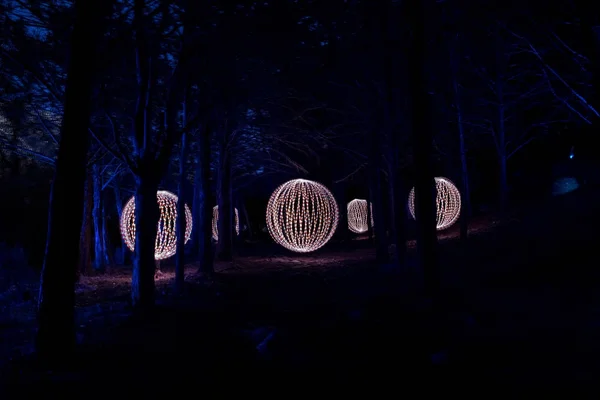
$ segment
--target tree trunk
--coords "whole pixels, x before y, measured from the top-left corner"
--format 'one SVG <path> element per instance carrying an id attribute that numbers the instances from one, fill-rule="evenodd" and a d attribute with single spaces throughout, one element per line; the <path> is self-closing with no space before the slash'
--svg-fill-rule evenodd
<path id="1" fill-rule="evenodd" d="M 132 302 L 135 309 L 143 312 L 152 309 L 155 303 L 155 283 L 154 278 L 156 265 L 154 256 L 158 222 L 160 217 L 160 212 L 157 201 L 158 180 L 151 176 L 141 176 L 144 178 L 136 177 L 135 207 L 136 234 L 134 258 L 133 263 L 132 286 Z"/>
<path id="2" fill-rule="evenodd" d="M 468 237 L 468 226 L 471 215 L 471 207 L 469 179 L 467 159 L 465 140 L 464 133 L 464 128 L 462 118 L 462 112 L 460 106 L 460 100 L 457 93 L 456 103 L 459 137 L 461 168 L 461 194 L 462 198 L 461 205 L 460 228 L 460 237 L 464 244 Z"/>
<path id="3" fill-rule="evenodd" d="M 400 50 L 397 35 L 392 26 L 401 17 L 396 14 L 396 8 L 388 2 L 381 2 L 379 11 L 380 25 L 382 36 L 383 72 L 385 83 L 385 101 L 383 107 L 384 115 L 383 122 L 386 135 L 390 140 L 390 166 L 388 170 L 388 180 L 390 204 L 388 208 L 390 215 L 390 225 L 391 240 L 395 247 L 396 259 L 399 267 L 404 264 L 406 252 L 406 244 L 404 223 L 405 219 L 405 212 L 404 201 L 398 201 L 404 197 L 401 190 L 400 167 L 399 157 L 400 153 L 400 145 L 397 132 L 395 132 L 396 122 L 396 111 L 399 105 L 396 100 L 397 82 L 398 67 L 396 59 Z"/>
<path id="4" fill-rule="evenodd" d="M 197 158 L 195 166 L 193 192 L 192 211 L 193 229 L 191 238 L 192 244 L 192 252 L 195 256 L 197 258 L 201 257 L 201 250 L 203 237 L 201 227 L 202 219 L 201 200 L 202 180 L 201 147 L 197 154 Z M 202 130 L 201 135 L 205 134 Z"/>
<path id="5" fill-rule="evenodd" d="M 90 0 L 75 3 L 75 23 L 72 36 L 78 39 L 71 41 L 71 54 L 66 84 L 64 110 L 61 129 L 60 142 L 53 183 L 51 189 L 46 248 L 40 284 L 38 319 L 38 329 L 36 337 L 36 349 L 39 355 L 47 360 L 56 362 L 65 360 L 75 345 L 74 313 L 75 295 L 74 291 L 75 279 L 75 268 L 79 257 L 76 251 L 80 239 L 83 211 L 84 190 L 86 174 L 86 160 L 90 137 L 85 133 L 88 127 L 91 110 L 92 85 L 95 73 L 95 57 L 98 45 L 103 35 L 104 17 L 112 9 L 113 1 Z"/>
<path id="6" fill-rule="evenodd" d="M 119 227 L 120 229 L 120 225 L 122 214 L 123 206 L 119 184 L 115 183 L 114 187 L 114 191 L 117 213 L 118 215 Z M 120 242 L 121 264 L 126 264 L 127 247 L 125 243 L 122 239 Z"/>
<path id="7" fill-rule="evenodd" d="M 102 234 L 103 244 L 105 259 L 105 266 L 109 267 L 115 264 L 114 259 L 114 253 L 108 231 L 107 226 L 106 203 L 103 199 L 102 204 Z"/>
<path id="8" fill-rule="evenodd" d="M 93 167 L 93 211 L 92 211 L 94 223 L 94 268 L 96 272 L 102 272 L 105 268 L 105 260 L 102 225 L 103 225 L 102 216 L 101 187 L 101 179 L 99 169 L 99 167 L 96 163 Z"/>
<path id="9" fill-rule="evenodd" d="M 375 195 L 374 202 L 373 213 L 378 222 L 374 225 L 376 250 L 376 258 L 379 263 L 384 264 L 389 262 L 388 239 L 386 229 L 387 224 L 386 221 L 385 208 L 383 202 L 384 195 L 383 192 L 382 172 L 378 167 L 373 174 L 375 174 L 373 182 L 373 191 Z"/>
<path id="10" fill-rule="evenodd" d="M 461 169 L 461 193 L 460 238 L 464 245 L 468 237 L 468 227 L 471 211 L 469 179 L 466 147 L 463 120 L 462 108 L 459 83 L 459 77 L 460 55 L 458 48 L 459 41 L 459 37 L 457 34 L 454 40 L 453 52 L 450 60 L 452 69 L 454 98 L 456 113 L 459 138 L 459 146 Z"/>
<path id="11" fill-rule="evenodd" d="M 373 191 L 371 185 L 369 185 L 367 199 L 367 231 L 369 243 L 373 244 L 374 238 L 373 225 L 378 223 L 373 215 L 373 205 L 372 201 L 373 197 Z M 373 224 L 369 223 L 373 220 Z"/>
<path id="12" fill-rule="evenodd" d="M 246 225 L 247 229 L 247 236 L 249 240 L 252 240 L 253 236 L 252 227 L 250 221 L 249 215 L 246 208 L 245 201 L 240 201 L 240 202 Z"/>
<path id="13" fill-rule="evenodd" d="M 78 267 L 78 277 L 80 273 L 89 274 L 92 269 L 92 251 L 93 229 L 92 209 L 93 203 L 93 178 L 91 173 L 88 173 L 85 184 L 84 204 L 83 219 L 80 236 L 80 242 L 79 251 L 80 259 Z"/>
<path id="14" fill-rule="evenodd" d="M 409 71 L 409 80 L 412 108 L 414 155 L 416 176 L 415 183 L 415 207 L 417 235 L 417 251 L 419 263 L 423 272 L 425 291 L 428 296 L 433 297 L 437 296 L 440 283 L 440 277 L 437 259 L 437 249 L 435 187 L 434 176 L 431 164 L 431 157 L 433 142 L 429 99 L 427 88 L 428 84 L 425 70 L 426 66 L 427 30 L 425 26 L 426 16 L 424 1 L 412 0 L 408 8 L 409 14 L 408 20 L 413 21 L 411 50 L 408 59 L 410 64 Z"/>
<path id="15" fill-rule="evenodd" d="M 342 242 L 343 243 L 347 243 L 350 238 L 350 231 L 348 227 L 348 222 L 347 201 L 344 182 L 340 182 L 339 184 L 335 184 L 334 191 L 334 196 L 339 207 L 339 214 L 338 227 L 336 232 L 340 232 L 337 235 Z"/>
<path id="16" fill-rule="evenodd" d="M 406 209 L 404 201 L 404 192 L 399 170 L 398 166 L 397 153 L 395 152 L 394 157 L 394 162 L 395 166 L 394 171 L 390 171 L 389 177 L 390 183 L 390 208 L 393 212 L 392 216 L 393 226 L 393 243 L 396 249 L 395 254 L 399 268 L 405 264 L 407 251 L 406 242 L 405 224 L 406 218 Z M 394 143 L 393 146 L 398 144 Z"/>
<path id="17" fill-rule="evenodd" d="M 218 209 L 219 213 L 218 226 L 218 233 L 219 239 L 217 245 L 218 252 L 217 252 L 219 260 L 224 261 L 231 261 L 233 256 L 233 217 L 231 175 L 231 158 L 228 153 L 229 129 L 226 122 L 222 135 L 220 146 L 219 178 L 218 193 Z"/>
<path id="18" fill-rule="evenodd" d="M 209 126 L 205 124 L 200 142 L 200 156 L 198 162 L 196 173 L 196 185 L 199 221 L 196 231 L 199 236 L 198 240 L 199 248 L 199 271 L 203 276 L 211 277 L 214 273 L 214 262 L 212 242 L 212 213 L 213 207 L 209 201 L 210 185 L 211 145 L 211 130 Z"/>
<path id="19" fill-rule="evenodd" d="M 176 292 L 180 293 L 183 291 L 185 276 L 185 233 L 186 229 L 185 206 L 185 190 L 187 149 L 187 133 L 183 132 L 181 140 L 181 144 L 179 170 L 179 185 L 178 192 L 177 215 L 176 227 L 177 241 L 175 287 Z M 184 116 L 185 114 L 185 103 L 184 105 Z"/>

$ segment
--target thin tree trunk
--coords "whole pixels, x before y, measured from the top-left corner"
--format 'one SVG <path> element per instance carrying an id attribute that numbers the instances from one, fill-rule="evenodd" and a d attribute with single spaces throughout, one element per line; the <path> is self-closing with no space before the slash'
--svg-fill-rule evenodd
<path id="1" fill-rule="evenodd" d="M 225 123 L 220 146 L 218 205 L 219 216 L 218 225 L 218 233 L 219 239 L 217 245 L 218 253 L 218 258 L 222 261 L 231 261 L 233 256 L 233 215 L 231 177 L 231 156 L 228 154 L 229 128 L 227 123 Z"/>
<path id="2" fill-rule="evenodd" d="M 175 290 L 179 293 L 183 291 L 185 276 L 185 233 L 186 229 L 185 206 L 185 200 L 186 163 L 188 150 L 187 139 L 187 133 L 183 132 L 181 140 L 181 144 L 179 168 L 179 183 L 178 194 L 176 231 L 177 239 Z M 183 118 L 184 122 L 184 127 L 186 123 L 185 112 L 185 102 L 184 100 Z"/>
<path id="3" fill-rule="evenodd" d="M 200 216 L 197 231 L 199 238 L 199 261 L 200 263 L 199 272 L 206 277 L 212 277 L 214 274 L 214 263 L 212 239 L 212 207 L 209 201 L 210 184 L 211 146 L 211 129 L 208 124 L 204 125 L 200 143 L 200 155 L 196 172 L 196 188 L 198 196 L 198 212 Z"/>
<path id="4" fill-rule="evenodd" d="M 348 226 L 348 219 L 347 204 L 348 202 L 346 196 L 345 186 L 344 182 L 339 182 L 341 183 L 335 185 L 335 190 L 334 194 L 337 202 L 339 206 L 339 216 L 338 227 L 336 231 L 340 240 L 344 243 L 348 242 L 350 237 L 349 233 L 350 233 Z"/>
<path id="5" fill-rule="evenodd" d="M 99 167 L 96 163 L 93 167 L 93 212 L 92 210 L 94 225 L 94 268 L 96 272 L 100 272 L 104 271 L 105 265 L 105 258 L 103 242 L 102 227 L 101 181 L 100 176 Z"/>
<path id="6" fill-rule="evenodd" d="M 93 178 L 90 172 L 86 177 L 84 200 L 84 204 L 83 219 L 80 236 L 80 242 L 79 251 L 80 259 L 78 267 L 78 278 L 81 273 L 88 274 L 92 271 L 92 255 L 93 221 L 92 217 L 93 195 Z"/>
<path id="7" fill-rule="evenodd" d="M 114 253 L 107 228 L 106 202 L 103 198 L 102 205 L 102 234 L 103 244 L 105 259 L 105 266 L 109 267 L 115 264 L 114 259 Z"/>
<path id="8" fill-rule="evenodd" d="M 373 225 L 376 225 L 377 223 L 373 214 L 373 207 L 372 198 L 373 198 L 371 185 L 369 185 L 367 199 L 367 231 L 369 243 L 373 244 L 374 238 Z M 373 224 L 369 223 L 373 220 Z"/>
<path id="9" fill-rule="evenodd" d="M 249 241 L 250 240 L 252 240 L 253 236 L 253 234 L 249 216 L 245 203 L 245 201 L 241 200 L 243 201 L 240 201 L 241 206 L 247 228 L 247 233 Z"/>
<path id="10" fill-rule="evenodd" d="M 36 349 L 39 355 L 47 360 L 58 362 L 67 359 L 75 344 L 74 313 L 75 295 L 74 291 L 75 279 L 75 268 L 79 257 L 76 251 L 79 242 L 82 222 L 86 172 L 86 160 L 89 143 L 87 132 L 91 110 L 92 85 L 95 73 L 95 57 L 104 29 L 104 17 L 112 9 L 113 1 L 89 0 L 75 3 L 75 23 L 72 36 L 78 39 L 71 41 L 71 55 L 66 84 L 64 111 L 61 129 L 61 137 L 51 194 L 45 257 L 41 275 L 38 316 L 38 329 L 36 337 Z"/>
<path id="11" fill-rule="evenodd" d="M 202 196 L 201 192 L 202 188 L 202 171 L 201 148 L 199 148 L 196 161 L 194 175 L 194 177 L 192 211 L 192 217 L 194 229 L 193 229 L 191 238 L 192 242 L 192 252 L 198 260 L 201 255 L 202 242 L 203 238 L 201 227 L 202 216 L 201 203 L 200 201 Z M 204 135 L 204 131 L 201 131 L 200 135 Z"/>
<path id="12" fill-rule="evenodd" d="M 469 179 L 465 138 L 463 120 L 462 107 L 459 83 L 459 76 L 460 54 L 458 48 L 460 36 L 456 35 L 453 48 L 453 53 L 451 56 L 451 61 L 453 77 L 453 87 L 459 138 L 459 147 L 461 167 L 461 204 L 460 227 L 460 238 L 464 245 L 468 238 L 468 227 L 471 211 Z"/>
<path id="13" fill-rule="evenodd" d="M 118 216 L 119 226 L 120 228 L 120 223 L 122 215 L 123 205 L 121 195 L 120 187 L 116 182 L 113 188 L 114 188 L 114 192 L 117 212 Z M 124 241 L 122 239 L 120 242 L 121 264 L 126 264 L 127 251 L 127 247 Z"/>
<path id="14" fill-rule="evenodd" d="M 386 229 L 387 225 L 386 221 L 385 208 L 383 202 L 384 193 L 382 178 L 382 172 L 378 167 L 375 172 L 373 193 L 375 193 L 374 206 L 373 214 L 378 217 L 378 223 L 374 225 L 376 250 L 376 258 L 379 263 L 384 264 L 390 261 L 388 246 L 389 244 Z"/>
<path id="15" fill-rule="evenodd" d="M 458 89 L 456 89 L 457 93 L 456 102 L 459 137 L 461 168 L 461 198 L 462 196 L 461 206 L 460 235 L 461 241 L 465 242 L 468 237 L 468 226 L 471 213 L 471 207 L 469 178 L 466 149 L 462 116 L 462 111 L 460 105 L 460 99 L 458 93 Z"/>

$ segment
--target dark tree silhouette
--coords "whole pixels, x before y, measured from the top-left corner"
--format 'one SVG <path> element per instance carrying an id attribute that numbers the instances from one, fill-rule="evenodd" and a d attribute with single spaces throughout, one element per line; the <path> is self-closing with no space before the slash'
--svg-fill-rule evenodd
<path id="1" fill-rule="evenodd" d="M 185 270 L 185 233 L 186 229 L 185 200 L 186 192 L 185 188 L 186 184 L 186 162 L 188 154 L 188 133 L 184 131 L 181 137 L 179 167 L 178 199 L 177 208 L 176 233 L 177 237 L 176 269 L 175 286 L 177 292 L 182 292 L 185 278 L 184 274 Z M 182 115 L 182 125 L 187 126 L 187 116 L 186 97 L 184 96 Z"/>
<path id="2" fill-rule="evenodd" d="M 207 118 L 199 131 L 199 148 L 195 174 L 195 193 L 197 206 L 195 210 L 197 214 L 196 219 L 198 221 L 196 230 L 199 260 L 199 272 L 209 279 L 214 273 L 212 237 L 212 222 L 213 208 L 209 200 L 210 186 L 211 145 L 211 137 L 212 129 L 210 123 L 210 118 Z"/>
<path id="3" fill-rule="evenodd" d="M 417 248 L 419 263 L 424 275 L 424 283 L 427 294 L 431 296 L 436 295 L 439 282 L 436 247 L 437 243 L 434 175 L 431 164 L 431 156 L 433 145 L 433 139 L 430 113 L 431 111 L 429 96 L 427 88 L 429 83 L 426 73 L 428 40 L 428 34 L 433 28 L 432 24 L 428 21 L 431 17 L 428 12 L 435 7 L 430 1 L 413 0 L 406 3 L 408 18 L 411 24 L 411 39 L 409 57 L 409 87 L 412 106 L 412 121 L 415 168 L 415 211 L 417 223 Z"/>
<path id="4" fill-rule="evenodd" d="M 58 361 L 71 351 L 75 343 L 74 318 L 74 301 L 75 267 L 78 263 L 78 253 L 83 211 L 84 187 L 86 176 L 86 157 L 88 145 L 88 135 L 82 133 L 87 130 L 91 111 L 91 98 L 93 81 L 96 73 L 94 60 L 98 54 L 97 47 L 102 37 L 105 17 L 112 7 L 112 1 L 88 0 L 75 2 L 75 24 L 72 35 L 71 55 L 65 94 L 64 116 L 62 123 L 60 144 L 50 199 L 46 248 L 40 286 L 38 320 L 39 324 L 36 340 L 36 349 L 40 355 L 54 361 Z"/>

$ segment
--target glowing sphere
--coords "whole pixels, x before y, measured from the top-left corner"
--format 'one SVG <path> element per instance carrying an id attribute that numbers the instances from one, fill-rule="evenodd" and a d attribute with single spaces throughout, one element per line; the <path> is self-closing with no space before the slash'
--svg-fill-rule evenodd
<path id="1" fill-rule="evenodd" d="M 326 187 L 319 183 L 303 179 L 295 179 L 287 182 L 277 188 L 271 196 L 267 206 L 266 219 L 268 230 L 275 242 L 292 251 L 305 253 L 317 250 L 328 242 L 336 230 L 338 219 L 338 207 L 332 194 Z"/>
<path id="2" fill-rule="evenodd" d="M 367 217 L 368 211 L 367 205 L 367 201 L 362 199 L 355 199 L 348 203 L 347 207 L 348 223 L 348 227 L 352 232 L 360 234 L 368 231 Z M 374 227 L 374 222 L 372 210 L 372 203 L 371 205 L 371 227 Z"/>
<path id="3" fill-rule="evenodd" d="M 165 191 L 157 191 L 157 200 L 160 210 L 160 217 L 157 228 L 157 235 L 155 243 L 155 260 L 162 260 L 173 256 L 176 252 L 176 229 L 177 205 L 178 197 L 172 193 Z M 132 197 L 126 204 L 123 209 L 120 224 L 122 237 L 126 245 L 131 251 L 135 251 L 135 237 L 136 233 L 135 218 L 135 197 Z M 186 228 L 185 235 L 185 243 L 191 238 L 192 225 L 192 215 L 187 205 L 185 205 Z"/>
<path id="4" fill-rule="evenodd" d="M 456 186 L 447 178 L 437 177 L 435 179 L 437 195 L 436 198 L 436 207 L 437 219 L 436 224 L 437 230 L 442 230 L 448 228 L 456 222 L 460 215 L 461 201 L 460 193 Z M 413 218 L 415 218 L 414 200 L 415 194 L 415 190 L 414 188 L 410 191 L 408 204 L 410 212 Z"/>
<path id="5" fill-rule="evenodd" d="M 213 208 L 212 229 L 212 236 L 215 241 L 218 241 L 218 220 L 219 216 L 218 211 L 218 206 L 214 206 Z M 240 231 L 239 218 L 238 209 L 234 207 L 234 212 L 235 216 L 234 219 L 236 234 L 239 235 Z"/>

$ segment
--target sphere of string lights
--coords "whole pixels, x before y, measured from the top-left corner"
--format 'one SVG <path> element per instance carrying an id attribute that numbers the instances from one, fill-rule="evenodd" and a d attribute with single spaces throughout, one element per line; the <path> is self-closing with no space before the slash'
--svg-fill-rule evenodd
<path id="1" fill-rule="evenodd" d="M 457 188 L 449 179 L 441 177 L 436 177 L 435 180 L 437 196 L 436 197 L 436 226 L 437 230 L 443 230 L 453 225 L 459 218 L 461 206 L 461 199 L 459 190 Z M 414 204 L 415 190 L 414 188 L 410 191 L 408 204 L 411 215 L 415 220 L 415 211 Z"/>
<path id="2" fill-rule="evenodd" d="M 160 217 L 157 228 L 157 234 L 155 244 L 155 259 L 160 260 L 167 259 L 175 254 L 177 241 L 176 232 L 177 207 L 178 197 L 174 194 L 167 191 L 157 191 L 157 200 L 160 211 Z M 136 228 L 135 217 L 135 197 L 132 197 L 126 204 L 123 209 L 120 224 L 122 237 L 129 250 L 134 251 L 135 247 Z M 190 209 L 185 204 L 185 216 L 186 220 L 185 239 L 185 243 L 190 240 L 192 229 L 192 215 Z"/>
<path id="3" fill-rule="evenodd" d="M 214 206 L 213 208 L 212 229 L 212 236 L 215 241 L 218 241 L 218 218 L 219 220 L 218 206 Z M 234 221 L 236 234 L 239 235 L 240 231 L 239 218 L 238 209 L 234 207 Z"/>
<path id="4" fill-rule="evenodd" d="M 287 182 L 277 188 L 271 196 L 267 206 L 266 219 L 268 229 L 271 236 L 278 244 L 294 252 L 305 253 L 317 250 L 326 244 L 332 237 L 336 229 L 338 221 L 338 206 L 332 194 L 326 187 L 319 183 L 303 179 L 296 179 Z"/>
<path id="5" fill-rule="evenodd" d="M 359 234 L 364 233 L 368 231 L 368 226 L 367 222 L 368 218 L 368 210 L 367 201 L 363 199 L 354 199 L 348 203 L 347 207 L 348 225 L 349 230 L 355 233 Z M 371 227 L 374 227 L 374 222 L 372 210 L 372 203 L 371 205 Z"/>

